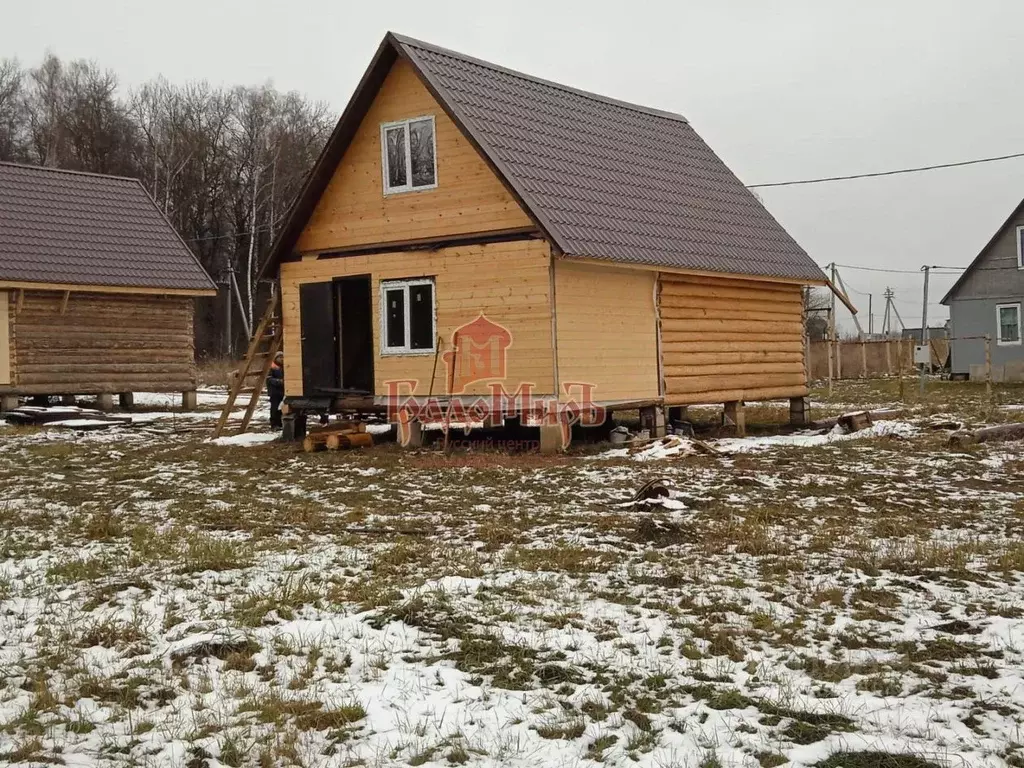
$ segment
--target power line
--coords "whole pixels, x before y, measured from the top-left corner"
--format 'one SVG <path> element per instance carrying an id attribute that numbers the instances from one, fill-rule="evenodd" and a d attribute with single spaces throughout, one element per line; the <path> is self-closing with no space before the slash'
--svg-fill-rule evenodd
<path id="1" fill-rule="evenodd" d="M 879 268 L 839 264 L 837 262 L 836 266 L 841 268 L 861 271 L 902 274 L 908 274 L 921 275 L 921 269 L 906 270 L 902 269 Z M 958 273 L 962 272 L 964 268 L 950 267 L 932 267 L 933 270 L 949 270 L 948 274 Z M 940 272 L 937 274 L 944 274 Z"/>
<path id="2" fill-rule="evenodd" d="M 868 178 L 906 174 L 1001 161 L 1024 157 L 1024 152 L 997 156 L 981 158 L 963 161 L 875 172 L 787 181 L 746 185 L 749 189 L 803 185 Z"/>

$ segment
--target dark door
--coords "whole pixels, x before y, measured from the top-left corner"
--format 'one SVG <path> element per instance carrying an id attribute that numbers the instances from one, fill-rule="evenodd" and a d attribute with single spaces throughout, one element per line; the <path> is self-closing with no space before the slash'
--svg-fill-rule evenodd
<path id="1" fill-rule="evenodd" d="M 302 337 L 301 342 L 303 389 L 304 395 L 309 396 L 328 393 L 338 388 L 338 340 L 333 281 L 316 283 L 307 283 L 300 285 L 300 312 Z"/>
<path id="2" fill-rule="evenodd" d="M 344 389 L 373 393 L 374 386 L 371 281 L 368 275 L 337 280 L 337 285 L 341 343 L 341 382 Z"/>

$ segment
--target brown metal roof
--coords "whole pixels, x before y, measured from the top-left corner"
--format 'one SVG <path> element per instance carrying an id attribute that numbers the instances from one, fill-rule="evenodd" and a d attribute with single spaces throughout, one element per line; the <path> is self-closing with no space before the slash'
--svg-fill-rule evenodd
<path id="1" fill-rule="evenodd" d="M 0 281 L 48 283 L 207 292 L 216 286 L 138 180 L 0 162 Z"/>
<path id="2" fill-rule="evenodd" d="M 560 252 L 567 256 L 702 271 L 820 281 L 825 277 L 821 270 L 680 115 L 637 106 L 545 81 L 390 32 L 385 38 L 301 194 L 267 264 L 269 268 L 288 255 L 381 82 L 397 55 L 407 59 L 419 72 L 430 91 L 480 151 Z"/>

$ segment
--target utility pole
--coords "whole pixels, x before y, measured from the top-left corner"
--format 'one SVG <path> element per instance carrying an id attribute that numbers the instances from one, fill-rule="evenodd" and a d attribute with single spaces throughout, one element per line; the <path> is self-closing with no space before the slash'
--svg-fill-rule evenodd
<path id="1" fill-rule="evenodd" d="M 921 344 L 928 351 L 928 364 L 922 364 L 920 378 L 919 390 L 922 396 L 925 391 L 925 384 L 926 368 L 930 368 L 930 363 L 929 334 L 927 313 L 928 307 L 928 291 L 930 266 L 922 266 L 924 274 L 923 300 Z"/>
<path id="2" fill-rule="evenodd" d="M 835 357 L 835 363 L 830 363 L 830 370 L 833 370 L 833 365 L 837 370 L 839 362 L 837 352 L 836 329 L 836 266 L 833 261 L 830 265 L 831 288 L 830 295 L 829 326 L 830 341 L 828 347 L 828 353 L 830 357 L 830 362 Z M 831 375 L 829 391 L 831 392 Z"/>
<path id="3" fill-rule="evenodd" d="M 873 302 L 873 294 L 869 293 L 868 297 L 869 301 L 868 326 L 868 333 L 869 337 L 873 337 L 873 310 L 872 306 Z"/>
<path id="4" fill-rule="evenodd" d="M 225 315 L 225 352 L 228 359 L 233 359 L 232 311 L 231 279 L 230 272 L 230 263 L 228 263 L 223 274 L 224 297 Z"/>

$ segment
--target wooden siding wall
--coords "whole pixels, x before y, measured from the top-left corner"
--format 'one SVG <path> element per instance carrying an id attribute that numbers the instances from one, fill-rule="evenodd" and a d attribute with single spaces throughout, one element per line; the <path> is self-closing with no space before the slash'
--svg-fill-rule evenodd
<path id="1" fill-rule="evenodd" d="M 654 399 L 659 398 L 656 301 L 655 292 L 657 276 L 655 272 L 586 265 L 558 259 L 555 263 L 555 295 L 558 362 L 558 374 L 561 382 L 581 382 L 595 385 L 594 399 L 603 402 Z"/>
<path id="2" fill-rule="evenodd" d="M 0 385 L 10 384 L 11 379 L 10 352 L 10 331 L 9 308 L 9 296 L 8 292 L 0 290 Z"/>
<path id="3" fill-rule="evenodd" d="M 510 229 L 531 226 L 531 221 L 483 159 L 437 103 L 409 64 L 399 59 L 389 73 L 295 246 L 298 252 L 322 251 L 350 246 L 404 241 L 413 239 Z M 425 115 L 435 116 L 437 188 L 384 196 L 383 192 L 380 124 Z"/>
<path id="4" fill-rule="evenodd" d="M 801 286 L 780 283 L 663 274 L 660 279 L 660 300 L 661 341 L 666 402 L 672 404 L 707 403 L 803 396 L 807 394 L 804 353 Z"/>
<path id="5" fill-rule="evenodd" d="M 485 312 L 487 318 L 506 327 L 514 337 L 507 351 L 506 389 L 511 393 L 523 382 L 533 382 L 536 394 L 553 394 L 554 388 L 550 284 L 550 250 L 545 240 L 529 240 L 488 244 L 459 246 L 433 251 L 396 252 L 289 262 L 280 265 L 286 396 L 302 395 L 301 323 L 298 288 L 302 283 L 326 281 L 350 275 L 371 275 L 372 319 L 376 395 L 387 395 L 387 380 L 417 379 L 416 394 L 427 395 L 434 365 L 434 353 L 423 355 L 380 355 L 380 280 L 435 277 L 437 331 L 443 339 L 443 351 L 450 349 L 454 330 Z M 434 394 L 446 392 L 445 363 L 439 359 Z M 468 387 L 467 394 L 488 394 L 487 381 Z"/>
<path id="6" fill-rule="evenodd" d="M 193 330 L 193 298 L 71 292 L 65 308 L 63 292 L 27 290 L 20 305 L 11 298 L 10 323 L 12 380 L 9 386 L 0 385 L 0 391 L 27 394 L 85 394 L 148 391 L 178 392 L 194 389 L 196 385 Z"/>

